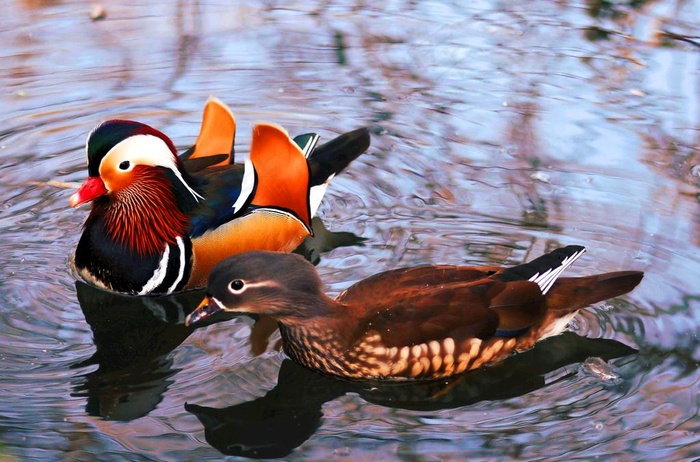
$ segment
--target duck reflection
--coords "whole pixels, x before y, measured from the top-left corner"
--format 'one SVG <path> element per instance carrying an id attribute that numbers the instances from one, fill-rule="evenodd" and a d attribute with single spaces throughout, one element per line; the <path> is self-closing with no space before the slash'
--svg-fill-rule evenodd
<path id="1" fill-rule="evenodd" d="M 73 365 L 72 368 L 94 367 L 91 371 L 78 376 L 73 385 L 72 396 L 87 397 L 86 410 L 88 414 L 110 420 L 129 421 L 146 415 L 158 405 L 172 381 L 171 377 L 180 370 L 174 367 L 171 352 L 193 332 L 194 328 L 185 326 L 184 318 L 197 307 L 204 297 L 204 290 L 191 291 L 173 295 L 148 297 L 131 296 L 105 291 L 78 280 L 76 284 L 77 297 L 86 320 L 92 330 L 96 351 L 90 358 Z M 361 244 L 364 239 L 351 233 L 329 231 L 318 217 L 311 220 L 315 236 L 306 239 L 296 251 L 310 261 L 318 263 L 321 253 L 339 247 Z M 253 354 L 259 354 L 266 350 L 268 337 L 277 329 L 277 323 L 263 317 L 257 321 L 251 333 L 250 341 Z M 215 318 L 210 323 L 199 325 L 195 328 L 232 318 L 228 315 Z"/>
<path id="2" fill-rule="evenodd" d="M 73 396 L 84 396 L 88 399 L 86 409 L 88 414 L 112 420 L 131 420 L 148 414 L 161 400 L 163 394 L 171 382 L 170 377 L 178 371 L 174 368 L 169 353 L 186 339 L 193 329 L 184 326 L 184 317 L 195 308 L 205 294 L 203 290 L 162 297 L 142 297 L 128 296 L 102 290 L 78 281 L 76 285 L 78 300 L 85 317 L 92 330 L 96 350 L 92 357 L 72 366 L 76 368 L 97 365 L 96 369 L 79 377 L 73 388 Z"/>
<path id="3" fill-rule="evenodd" d="M 509 358 L 493 366 L 473 371 L 448 379 L 419 382 L 395 382 L 345 381 L 318 374 L 287 359 L 283 362 L 279 372 L 277 386 L 261 398 L 225 408 L 214 408 L 185 403 L 185 410 L 195 415 L 203 425 L 207 442 L 223 454 L 259 458 L 277 458 L 286 456 L 310 437 L 322 423 L 322 405 L 349 392 L 357 393 L 368 402 L 389 407 L 427 411 L 460 407 L 486 400 L 502 400 L 523 395 L 547 386 L 546 375 L 567 365 L 582 362 L 591 356 L 608 360 L 633 354 L 636 350 L 614 340 L 585 338 L 572 333 L 565 333 L 559 336 L 543 340 L 532 349 Z"/>

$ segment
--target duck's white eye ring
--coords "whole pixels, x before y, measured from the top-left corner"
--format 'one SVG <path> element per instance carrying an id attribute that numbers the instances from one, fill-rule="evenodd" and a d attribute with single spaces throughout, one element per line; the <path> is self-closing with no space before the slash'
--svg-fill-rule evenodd
<path id="1" fill-rule="evenodd" d="M 121 162 L 118 167 L 120 170 L 125 171 L 129 169 L 131 165 L 130 162 L 131 161 L 125 160 Z"/>
<path id="2" fill-rule="evenodd" d="M 245 282 L 239 279 L 234 279 L 229 285 L 229 289 L 232 293 L 236 294 L 240 294 L 245 288 Z"/>

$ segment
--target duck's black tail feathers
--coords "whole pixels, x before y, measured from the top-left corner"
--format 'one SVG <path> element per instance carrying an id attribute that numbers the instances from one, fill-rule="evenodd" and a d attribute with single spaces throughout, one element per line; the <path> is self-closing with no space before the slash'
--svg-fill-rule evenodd
<path id="1" fill-rule="evenodd" d="M 316 148 L 309 156 L 308 161 L 310 172 L 310 187 L 316 186 L 325 183 L 329 178 L 345 169 L 350 163 L 369 148 L 370 144 L 370 137 L 368 128 L 362 128 L 346 133 Z"/>

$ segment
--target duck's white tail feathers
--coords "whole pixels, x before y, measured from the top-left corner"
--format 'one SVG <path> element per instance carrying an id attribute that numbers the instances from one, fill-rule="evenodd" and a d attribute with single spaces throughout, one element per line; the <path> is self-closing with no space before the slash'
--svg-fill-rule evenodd
<path id="1" fill-rule="evenodd" d="M 501 280 L 506 281 L 526 280 L 534 282 L 539 286 L 544 295 L 549 291 L 556 280 L 563 272 L 567 268 L 582 255 L 585 253 L 585 247 L 576 245 L 571 245 L 557 249 L 530 262 L 504 270 L 498 277 Z"/>
<path id="2" fill-rule="evenodd" d="M 540 274 L 539 272 L 531 277 L 529 280 L 538 284 L 543 294 L 546 294 L 552 286 L 556 280 L 563 272 L 567 268 L 582 255 L 585 253 L 585 248 L 580 246 L 569 246 L 559 250 L 569 250 L 573 252 L 561 260 L 560 264 L 558 266 L 550 268 Z M 553 254 L 555 252 L 551 252 L 548 256 Z"/>

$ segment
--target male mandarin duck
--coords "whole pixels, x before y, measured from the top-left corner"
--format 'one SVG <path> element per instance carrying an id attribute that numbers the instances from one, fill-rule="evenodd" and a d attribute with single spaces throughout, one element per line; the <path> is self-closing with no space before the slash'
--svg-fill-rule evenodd
<path id="1" fill-rule="evenodd" d="M 89 177 L 69 201 L 73 207 L 92 201 L 92 207 L 73 258 L 73 265 L 79 275 L 89 283 L 113 291 L 135 295 L 168 294 L 182 290 L 203 287 L 213 266 L 226 257 L 250 250 L 292 251 L 308 236 L 312 235 L 311 221 L 330 179 L 370 146 L 368 129 L 354 130 L 316 148 L 318 136 L 310 133 L 293 139 L 279 126 L 261 123 L 254 127 L 249 159 L 242 164 L 233 164 L 233 147 L 236 125 L 232 112 L 217 99 L 210 98 L 205 107 L 202 126 L 195 145 L 180 157 L 171 139 L 163 133 L 145 124 L 127 120 L 110 120 L 100 124 L 89 134 L 86 145 Z"/>
<path id="2" fill-rule="evenodd" d="M 363 379 L 431 379 L 448 377 L 498 361 L 515 352 L 529 349 L 539 340 L 560 334 L 579 309 L 591 304 L 629 292 L 642 280 L 643 272 L 623 271 L 576 278 L 559 278 L 560 274 L 585 252 L 584 247 L 572 245 L 555 250 L 528 263 L 513 267 L 425 266 L 383 272 L 352 285 L 334 300 L 322 293 L 322 284 L 313 266 L 297 255 L 257 251 L 234 256 L 218 264 L 211 273 L 207 288 L 207 299 L 185 319 L 188 326 L 219 312 L 253 313 L 270 316 L 278 320 L 285 353 L 303 366 L 334 376 Z"/>

